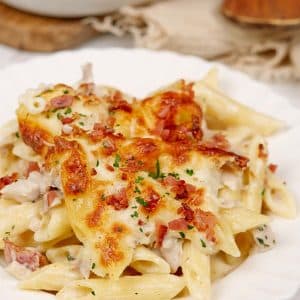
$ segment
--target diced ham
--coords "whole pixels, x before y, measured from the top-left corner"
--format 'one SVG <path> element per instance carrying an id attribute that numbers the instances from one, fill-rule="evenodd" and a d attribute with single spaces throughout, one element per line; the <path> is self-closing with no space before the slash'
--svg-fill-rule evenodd
<path id="1" fill-rule="evenodd" d="M 109 138 L 105 138 L 102 143 L 103 145 L 103 150 L 104 154 L 109 155 L 110 155 L 117 151 L 117 148 L 115 143 L 113 139 Z"/>
<path id="2" fill-rule="evenodd" d="M 178 209 L 178 213 L 180 214 L 183 214 L 186 221 L 188 222 L 192 222 L 194 218 L 194 211 L 185 203 L 180 204 L 183 205 Z"/>
<path id="3" fill-rule="evenodd" d="M 148 213 L 153 213 L 157 208 L 159 203 L 160 197 L 160 195 L 158 193 L 151 189 L 148 190 L 148 195 L 146 199 L 145 200 L 147 204 L 146 206 L 143 206 L 143 209 Z"/>
<path id="4" fill-rule="evenodd" d="M 176 195 L 176 199 L 187 199 L 190 193 L 193 193 L 196 189 L 193 185 L 187 184 L 186 183 L 184 180 L 178 180 L 176 179 L 172 176 L 168 176 L 162 180 L 163 184 L 171 187 L 171 191 L 175 193 Z"/>
<path id="5" fill-rule="evenodd" d="M 52 98 L 50 101 L 51 108 L 57 109 L 58 108 L 65 108 L 71 106 L 74 100 L 74 96 L 66 94 L 62 95 Z"/>
<path id="6" fill-rule="evenodd" d="M 124 99 L 123 99 L 122 95 L 118 90 L 114 95 L 112 99 L 111 100 L 112 106 L 111 104 L 110 111 L 121 110 L 130 113 L 132 112 L 132 106 Z"/>
<path id="7" fill-rule="evenodd" d="M 6 263 L 10 264 L 14 261 L 16 261 L 20 264 L 24 266 L 32 271 L 34 271 L 40 267 L 46 265 L 48 262 L 46 256 L 37 251 L 38 250 L 18 246 L 8 240 L 4 240 L 4 255 Z"/>
<path id="8" fill-rule="evenodd" d="M 169 222 L 168 224 L 168 228 L 172 230 L 181 231 L 187 230 L 188 228 L 188 222 L 184 219 L 186 218 L 180 218 Z"/>
<path id="9" fill-rule="evenodd" d="M 40 168 L 37 162 L 29 162 L 29 163 L 26 173 L 26 177 L 28 177 L 30 173 L 35 171 L 40 172 Z"/>
<path id="10" fill-rule="evenodd" d="M 160 248 L 163 242 L 165 236 L 168 230 L 168 227 L 164 225 L 157 223 L 156 226 L 156 239 L 155 246 L 156 248 Z"/>
<path id="11" fill-rule="evenodd" d="M 18 173 L 14 173 L 11 175 L 5 176 L 0 178 L 0 190 L 6 186 L 11 184 L 17 180 L 18 178 Z"/>
<path id="12" fill-rule="evenodd" d="M 206 234 L 207 239 L 213 242 L 215 242 L 215 235 L 214 228 L 217 223 L 217 220 L 215 216 L 211 212 L 200 210 L 202 209 L 196 209 L 194 213 L 194 218 L 193 223 L 197 229 L 198 230 L 202 232 L 205 232 Z"/>
<path id="13" fill-rule="evenodd" d="M 118 193 L 111 195 L 106 198 L 106 203 L 109 205 L 113 206 L 115 210 L 119 210 L 126 209 L 128 206 L 128 199 L 126 193 L 126 188 L 122 188 Z"/>

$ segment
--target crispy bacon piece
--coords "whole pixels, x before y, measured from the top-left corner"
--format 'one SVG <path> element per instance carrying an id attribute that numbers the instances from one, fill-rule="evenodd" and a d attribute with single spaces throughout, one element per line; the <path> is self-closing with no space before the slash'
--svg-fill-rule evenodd
<path id="1" fill-rule="evenodd" d="M 157 223 L 156 226 L 156 237 L 155 246 L 156 248 L 160 248 L 161 247 L 165 236 L 168 230 L 168 227 L 164 225 Z"/>
<path id="2" fill-rule="evenodd" d="M 39 166 L 37 162 L 29 162 L 29 163 L 26 173 L 26 177 L 28 177 L 30 173 L 36 171 L 36 172 L 40 172 L 40 170 Z"/>
<path id="3" fill-rule="evenodd" d="M 270 164 L 268 167 L 271 172 L 274 173 L 275 173 L 278 167 L 276 164 Z"/>
<path id="4" fill-rule="evenodd" d="M 202 232 L 205 232 L 206 234 L 207 239 L 213 242 L 216 242 L 214 228 L 217 223 L 217 221 L 216 217 L 212 213 L 207 211 L 207 212 L 200 209 L 196 209 L 194 213 L 194 218 L 193 223 L 198 230 Z"/>
<path id="5" fill-rule="evenodd" d="M 201 127 L 201 120 L 198 116 L 194 115 L 192 117 L 192 134 L 195 139 L 200 140 L 202 139 L 203 133 Z"/>
<path id="6" fill-rule="evenodd" d="M 125 99 L 124 100 L 120 91 L 116 91 L 112 98 L 111 100 L 110 98 L 111 105 L 109 109 L 110 111 L 121 110 L 122 110 L 126 112 L 131 113 L 132 112 L 132 108 L 131 104 L 129 104 Z"/>
<path id="7" fill-rule="evenodd" d="M 4 255 L 6 263 L 10 263 L 14 261 L 16 261 L 32 271 L 38 270 L 37 269 L 49 263 L 47 259 L 46 256 L 37 251 L 33 249 L 30 249 L 18 246 L 8 240 L 4 240 Z"/>
<path id="8" fill-rule="evenodd" d="M 183 214 L 186 221 L 188 222 L 192 222 L 194 218 L 194 212 L 186 203 L 182 203 L 180 208 L 178 209 L 178 213 L 181 214 Z"/>
<path id="9" fill-rule="evenodd" d="M 172 230 L 179 230 L 177 231 L 183 230 L 187 230 L 188 228 L 188 222 L 184 219 L 186 218 L 180 218 L 169 222 L 168 224 L 168 228 Z"/>
<path id="10" fill-rule="evenodd" d="M 64 124 L 65 126 L 65 124 L 69 124 L 73 122 L 75 119 L 71 117 L 64 117 L 66 118 L 62 118 L 60 119 L 63 125 Z"/>
<path id="11" fill-rule="evenodd" d="M 14 182 L 18 179 L 18 173 L 14 173 L 11 175 L 5 176 L 0 178 L 0 190 L 6 186 L 9 185 Z"/>
<path id="12" fill-rule="evenodd" d="M 97 175 L 97 172 L 95 168 L 92 168 L 91 171 L 91 176 L 93 176 Z"/>
<path id="13" fill-rule="evenodd" d="M 193 192 L 189 193 L 189 195 L 188 199 L 185 199 L 185 203 L 187 203 L 189 205 L 196 206 L 196 207 L 203 203 L 204 199 L 204 189 L 200 188 L 201 189 L 194 190 Z"/>
<path id="14" fill-rule="evenodd" d="M 62 95 L 52 98 L 50 101 L 51 108 L 57 109 L 58 108 L 63 108 L 71 106 L 75 98 L 71 95 L 65 94 L 63 95 Z"/>
<path id="15" fill-rule="evenodd" d="M 188 198 L 189 194 L 195 191 L 197 189 L 192 185 L 188 184 L 183 180 L 178 180 L 176 179 L 172 176 L 168 176 L 162 180 L 163 184 L 171 187 L 171 191 L 175 193 L 176 195 L 176 199 L 184 199 Z"/>
<path id="16" fill-rule="evenodd" d="M 222 133 L 217 133 L 211 137 L 212 138 L 208 140 L 203 142 L 203 146 L 204 145 L 207 147 L 211 147 L 218 148 L 224 150 L 228 150 L 230 147 L 229 141 L 226 138 Z"/>
<path id="17" fill-rule="evenodd" d="M 115 143 L 113 139 L 107 137 L 107 138 L 104 139 L 102 143 L 103 145 L 103 153 L 106 155 L 110 155 L 117 151 L 117 148 Z"/>
<path id="18" fill-rule="evenodd" d="M 233 157 L 235 162 L 240 168 L 244 168 L 247 167 L 247 166 L 249 159 L 245 157 L 239 155 L 233 152 L 227 151 L 219 148 L 213 147 L 208 147 L 204 145 L 200 144 L 197 146 L 197 150 L 206 155 L 211 156 L 218 156 L 223 157 L 221 156 L 229 157 Z"/>
<path id="19" fill-rule="evenodd" d="M 113 172 L 114 172 L 115 169 L 114 169 L 111 165 L 107 164 L 105 166 L 108 171 Z"/>
<path id="20" fill-rule="evenodd" d="M 160 197 L 160 196 L 157 192 L 150 188 L 148 190 L 148 195 L 146 199 L 145 200 L 147 204 L 146 206 L 143 206 L 143 209 L 148 213 L 152 213 L 156 210 L 159 203 Z"/>
<path id="21" fill-rule="evenodd" d="M 106 203 L 109 205 L 113 206 L 115 210 L 119 210 L 126 209 L 128 206 L 128 199 L 126 193 L 126 188 L 122 188 L 118 193 L 111 195 L 106 198 Z"/>

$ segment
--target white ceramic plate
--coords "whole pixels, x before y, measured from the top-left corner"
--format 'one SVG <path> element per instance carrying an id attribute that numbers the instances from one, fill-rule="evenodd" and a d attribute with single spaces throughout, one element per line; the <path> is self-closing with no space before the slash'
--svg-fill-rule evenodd
<path id="1" fill-rule="evenodd" d="M 106 49 L 104 50 L 87 50 L 75 52 L 66 52 L 16 65 L 0 71 L 0 88 L 1 92 L 0 109 L 0 120 L 3 122 L 14 116 L 14 111 L 17 106 L 17 97 L 21 92 L 30 87 L 34 87 L 42 82 L 47 83 L 56 82 L 75 83 L 80 77 L 80 66 L 88 61 L 93 63 L 96 82 L 116 86 L 138 97 L 143 96 L 154 89 L 180 78 L 193 79 L 200 79 L 213 65 L 194 57 L 181 56 L 167 52 L 154 52 L 142 50 Z M 213 300 L 282 300 L 292 299 L 300 285 L 300 218 L 291 221 L 276 219 L 272 225 L 277 237 L 277 246 L 274 250 L 252 256 L 237 270 L 214 285 L 214 293 Z M 270 139 L 271 161 L 279 164 L 279 175 L 286 179 L 289 186 L 299 201 L 300 197 L 299 185 L 300 175 L 299 169 L 300 165 L 299 149 L 300 145 L 300 111 L 289 105 L 288 101 L 275 94 L 263 84 L 254 81 L 240 73 L 219 65 L 222 88 L 230 95 L 244 103 L 260 111 L 266 112 L 274 116 L 287 121 L 288 126 L 286 131 Z M 16 281 L 8 275 L 0 268 L 0 283 L 1 299 L 16 300 L 40 300 L 55 299 L 52 295 L 41 293 L 19 291 L 16 286 Z"/>
<path id="2" fill-rule="evenodd" d="M 99 15 L 114 11 L 122 6 L 133 4 L 138 4 L 148 2 L 144 0 L 1 0 L 5 3 L 19 9 L 34 13 L 48 16 L 61 17 L 80 17 L 94 15 Z"/>

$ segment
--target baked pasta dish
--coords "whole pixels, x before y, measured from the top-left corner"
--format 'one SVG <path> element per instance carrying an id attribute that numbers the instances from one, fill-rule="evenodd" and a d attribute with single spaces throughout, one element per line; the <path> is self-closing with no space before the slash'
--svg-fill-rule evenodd
<path id="1" fill-rule="evenodd" d="M 229 98 L 219 90 L 215 69 L 199 82 L 180 80 L 155 92 L 144 99 L 136 99 L 115 88 L 93 84 L 90 72 L 91 65 L 86 65 L 82 80 L 72 87 L 65 84 L 49 85 L 27 90 L 20 98 L 15 120 L 8 122 L 0 131 L 0 248 L 3 252 L 6 270 L 20 280 L 19 285 L 22 289 L 47 291 L 56 295 L 57 299 L 145 300 L 188 299 L 211 300 L 212 283 L 235 269 L 249 256 L 276 246 L 276 240 L 268 224 L 274 215 L 291 218 L 296 215 L 294 200 L 283 181 L 276 177 L 276 164 L 269 164 L 266 137 L 282 129 L 282 122 L 248 108 Z"/>

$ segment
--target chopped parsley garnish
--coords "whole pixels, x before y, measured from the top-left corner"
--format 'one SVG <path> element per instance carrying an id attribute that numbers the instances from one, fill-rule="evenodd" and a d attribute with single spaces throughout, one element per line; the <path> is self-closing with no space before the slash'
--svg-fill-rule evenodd
<path id="1" fill-rule="evenodd" d="M 87 117 L 87 115 L 80 113 L 78 114 L 82 117 Z"/>
<path id="2" fill-rule="evenodd" d="M 260 231 L 264 231 L 264 228 L 261 226 L 260 225 L 257 229 Z"/>
<path id="3" fill-rule="evenodd" d="M 194 170 L 192 169 L 186 169 L 186 173 L 190 176 L 192 176 L 194 174 Z"/>
<path id="4" fill-rule="evenodd" d="M 76 259 L 69 254 L 71 253 L 68 253 L 67 256 L 67 260 L 69 261 L 73 261 Z"/>
<path id="5" fill-rule="evenodd" d="M 104 201 L 105 199 L 105 195 L 103 193 L 101 196 L 101 200 Z"/>
<path id="6" fill-rule="evenodd" d="M 14 230 L 15 229 L 15 225 L 12 225 L 11 229 Z"/>
<path id="7" fill-rule="evenodd" d="M 72 201 L 74 202 L 78 199 L 75 198 L 73 198 Z"/>
<path id="8" fill-rule="evenodd" d="M 143 233 L 143 227 L 142 229 L 140 226 L 139 231 Z"/>
<path id="9" fill-rule="evenodd" d="M 70 92 L 68 90 L 64 90 L 63 92 L 64 94 L 68 94 Z"/>
<path id="10" fill-rule="evenodd" d="M 95 269 L 96 265 L 97 264 L 93 263 L 91 268 L 94 269 Z"/>
<path id="11" fill-rule="evenodd" d="M 137 211 L 134 211 L 133 215 L 132 213 L 131 216 L 132 218 L 136 218 L 134 217 L 138 218 L 138 216 L 139 216 Z"/>
<path id="12" fill-rule="evenodd" d="M 137 187 L 139 186 L 135 186 L 135 190 L 134 191 L 135 193 L 139 193 L 140 195 L 141 192 L 139 188 Z"/>
<path id="13" fill-rule="evenodd" d="M 136 184 L 137 182 L 137 184 L 142 182 L 144 179 L 144 177 L 140 176 L 138 176 L 135 181 Z"/>
<path id="14" fill-rule="evenodd" d="M 84 122 L 80 121 L 79 124 L 82 126 L 84 126 Z"/>
<path id="15" fill-rule="evenodd" d="M 195 227 L 193 226 L 188 224 L 187 226 L 189 230 L 193 229 Z"/>
<path id="16" fill-rule="evenodd" d="M 121 165 L 120 164 L 121 158 L 119 154 L 116 154 L 114 163 L 113 164 L 114 167 L 117 168 Z"/>
<path id="17" fill-rule="evenodd" d="M 179 174 L 177 173 L 171 172 L 173 173 L 168 173 L 168 175 L 173 177 L 178 180 L 180 179 L 179 176 Z"/>
<path id="18" fill-rule="evenodd" d="M 261 196 L 264 197 L 265 193 L 265 188 L 264 188 L 261 193 Z"/>
<path id="19" fill-rule="evenodd" d="M 94 290 L 92 290 L 91 293 L 94 297 L 96 294 Z"/>
<path id="20" fill-rule="evenodd" d="M 6 231 L 5 234 L 6 235 L 10 235 L 10 231 Z"/>
<path id="21" fill-rule="evenodd" d="M 130 208 L 134 209 L 137 209 L 137 206 L 135 205 Z"/>
<path id="22" fill-rule="evenodd" d="M 71 107 L 69 107 L 65 110 L 64 114 L 67 115 L 65 114 L 70 114 L 72 111 Z"/>
<path id="23" fill-rule="evenodd" d="M 100 163 L 99 164 L 99 160 L 97 160 L 96 163 L 96 167 L 98 167 Z"/>
<path id="24" fill-rule="evenodd" d="M 184 240 L 185 236 L 185 233 L 183 232 L 179 232 L 179 233 L 182 239 L 183 238 Z"/>
<path id="25" fill-rule="evenodd" d="M 137 202 L 141 205 L 145 207 L 148 206 L 148 202 L 147 202 L 141 197 L 137 197 L 135 198 Z"/>
<path id="26" fill-rule="evenodd" d="M 62 116 L 60 112 L 58 112 L 57 115 L 57 119 L 60 120 L 61 120 Z"/>
<path id="27" fill-rule="evenodd" d="M 265 247 L 269 247 L 269 245 L 265 244 L 264 240 L 261 238 L 257 238 L 257 240 L 259 243 L 260 244 L 264 246 Z"/>
<path id="28" fill-rule="evenodd" d="M 203 248 L 206 248 L 206 244 L 201 238 L 200 240 L 201 244 Z"/>
<path id="29" fill-rule="evenodd" d="M 16 132 L 15 134 L 18 139 L 20 136 L 19 132 Z"/>
<path id="30" fill-rule="evenodd" d="M 158 159 L 156 162 L 155 168 L 156 166 L 156 170 L 155 172 L 151 172 L 148 174 L 151 178 L 155 179 L 164 178 L 165 176 L 165 174 L 161 172 L 160 167 L 160 163 Z"/>

